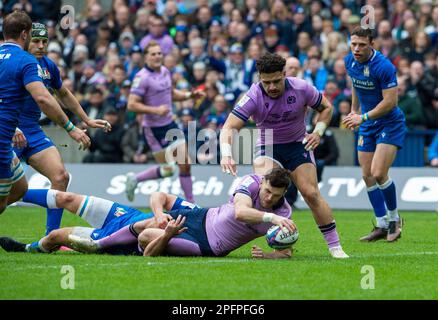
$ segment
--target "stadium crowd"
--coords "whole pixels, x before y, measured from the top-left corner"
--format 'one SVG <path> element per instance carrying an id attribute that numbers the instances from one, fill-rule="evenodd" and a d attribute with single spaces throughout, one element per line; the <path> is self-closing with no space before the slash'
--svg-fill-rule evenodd
<path id="1" fill-rule="evenodd" d="M 347 1 L 333 0 L 273 0 L 215 1 L 197 0 L 195 8 L 188 8 L 182 0 L 112 0 L 110 11 L 104 10 L 104 0 L 86 0 L 82 12 L 76 12 L 76 18 L 68 20 L 61 13 L 62 0 L 7 0 L 0 3 L 0 9 L 3 16 L 18 8 L 27 11 L 32 19 L 46 24 L 49 32 L 48 56 L 59 66 L 63 82 L 76 96 L 91 119 L 101 118 L 110 122 L 114 129 L 108 134 L 97 130 L 92 136 L 92 150 L 83 161 L 90 162 L 120 162 L 143 163 L 151 161 L 148 146 L 141 131 L 141 118 L 126 109 L 131 85 L 135 75 L 143 66 L 142 50 L 152 39 L 159 43 L 164 55 L 164 65 L 171 71 L 174 85 L 179 90 L 203 89 L 207 95 L 200 99 L 174 103 L 173 107 L 180 127 L 185 130 L 189 121 L 196 120 L 199 128 L 220 129 L 236 101 L 258 79 L 254 61 L 267 51 L 278 53 L 287 59 L 287 73 L 304 79 L 313 85 L 331 101 L 336 109 L 330 126 L 347 130 L 341 122 L 351 109 L 351 81 L 346 72 L 343 58 L 349 51 L 349 32 L 365 18 L 361 10 L 363 5 L 372 5 L 374 12 L 375 32 L 375 48 L 388 57 L 397 68 L 400 108 L 404 111 L 408 128 L 416 130 L 438 130 L 438 1 L 428 0 Z M 337 151 L 336 147 L 321 148 L 319 159 L 329 158 L 331 164 L 336 164 Z M 430 156 L 431 165 L 438 166 L 435 156 Z M 309 111 L 308 126 L 312 126 L 312 113 Z M 80 126 L 80 120 L 70 115 L 76 125 Z M 41 119 L 41 124 L 50 125 L 49 119 Z M 67 22 L 69 28 L 63 28 L 61 22 Z"/>

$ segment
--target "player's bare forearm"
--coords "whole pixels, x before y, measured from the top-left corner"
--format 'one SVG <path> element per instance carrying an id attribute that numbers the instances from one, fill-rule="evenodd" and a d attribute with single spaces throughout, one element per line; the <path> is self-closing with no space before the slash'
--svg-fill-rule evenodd
<path id="1" fill-rule="evenodd" d="M 361 113 L 360 106 L 356 91 L 355 90 L 353 86 L 352 91 L 352 99 L 351 112 L 354 113 L 360 114 Z"/>
<path id="2" fill-rule="evenodd" d="M 59 98 L 65 107 L 66 107 L 71 111 L 84 122 L 88 123 L 90 119 L 89 118 L 76 98 L 68 89 L 63 86 L 57 92 L 57 94 Z"/>
<path id="3" fill-rule="evenodd" d="M 172 236 L 165 233 L 164 234 L 155 239 L 148 244 L 145 249 L 143 253 L 144 256 L 161 256 L 164 251 L 168 243 L 172 237 Z"/>
<path id="4" fill-rule="evenodd" d="M 237 193 L 234 197 L 235 215 L 236 220 L 247 223 L 251 224 L 255 224 L 263 222 L 264 212 L 253 208 L 252 205 L 252 199 L 248 196 L 241 193 Z"/>
<path id="5" fill-rule="evenodd" d="M 328 126 L 331 120 L 333 114 L 333 110 L 334 110 L 333 106 L 328 99 L 324 96 L 322 98 L 321 104 L 317 107 L 317 111 L 319 112 L 318 122 L 323 122 Z"/>
<path id="6" fill-rule="evenodd" d="M 191 96 L 191 92 L 183 91 L 177 89 L 173 89 L 172 92 L 172 100 L 175 101 L 183 101 L 189 99 Z"/>
<path id="7" fill-rule="evenodd" d="M 398 94 L 397 90 L 397 86 L 393 88 L 387 89 L 386 90 L 382 90 L 383 99 L 375 108 L 368 112 L 368 118 L 370 119 L 374 119 L 379 118 L 385 115 L 391 111 L 396 107 L 398 98 L 397 94 Z"/>
<path id="8" fill-rule="evenodd" d="M 156 108 L 154 107 L 148 106 L 141 102 L 141 98 L 140 97 L 133 94 L 131 94 L 128 99 L 127 109 L 130 111 L 137 113 L 150 114 L 155 114 L 156 112 Z"/>

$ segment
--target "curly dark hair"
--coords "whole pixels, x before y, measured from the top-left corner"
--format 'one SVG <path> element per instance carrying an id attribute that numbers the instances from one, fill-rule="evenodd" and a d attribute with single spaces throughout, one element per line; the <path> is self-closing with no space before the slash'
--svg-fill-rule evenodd
<path id="1" fill-rule="evenodd" d="M 266 181 L 269 181 L 270 185 L 277 188 L 283 188 L 287 189 L 290 185 L 291 184 L 290 171 L 286 169 L 282 168 L 274 168 L 267 174 L 264 177 Z"/>
<path id="2" fill-rule="evenodd" d="M 274 73 L 280 71 L 280 72 L 284 70 L 284 67 L 286 63 L 286 60 L 278 54 L 267 53 L 262 56 L 256 61 L 256 66 L 259 73 Z"/>

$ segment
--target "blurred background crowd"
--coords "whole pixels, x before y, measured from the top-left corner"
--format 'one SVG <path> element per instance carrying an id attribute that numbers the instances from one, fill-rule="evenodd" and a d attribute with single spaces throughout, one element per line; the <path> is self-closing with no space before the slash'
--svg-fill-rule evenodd
<path id="1" fill-rule="evenodd" d="M 343 129 L 342 120 L 351 110 L 351 82 L 346 73 L 343 58 L 349 51 L 349 33 L 364 17 L 361 7 L 369 4 L 374 8 L 375 38 L 374 47 L 390 59 L 398 69 L 399 106 L 403 109 L 409 130 L 438 130 L 438 0 L 398 0 L 376 1 L 304 0 L 300 1 L 278 0 L 207 1 L 149 0 L 83 0 L 83 10 L 75 12 L 75 18 L 66 21 L 60 9 L 66 2 L 59 0 L 3 0 L 0 9 L 3 16 L 17 8 L 27 11 L 33 20 L 45 23 L 49 31 L 48 56 L 58 64 L 65 85 L 72 91 L 91 118 L 105 118 L 113 124 L 114 130 L 109 134 L 98 131 L 93 134 L 93 151 L 85 157 L 84 162 L 125 162 L 144 163 L 153 160 L 141 133 L 140 118 L 126 109 L 132 79 L 143 66 L 142 50 L 150 40 L 159 41 L 164 55 L 164 64 L 171 72 L 175 88 L 183 90 L 204 89 L 207 97 L 195 101 L 191 100 L 173 104 L 177 123 L 186 130 L 189 121 L 196 120 L 199 128 L 220 129 L 236 101 L 258 79 L 254 61 L 267 51 L 278 53 L 287 59 L 286 71 L 288 76 L 295 76 L 306 80 L 327 96 L 336 109 L 330 126 Z M 317 157 L 326 164 L 335 164 L 337 157 L 336 143 L 328 130 L 327 144 Z M 428 139 L 430 164 L 438 166 L 438 138 L 433 141 Z M 308 113 L 308 126 L 312 127 L 312 113 Z M 42 118 L 42 125 L 51 125 L 49 120 Z M 63 18 L 70 28 L 62 28 Z"/>

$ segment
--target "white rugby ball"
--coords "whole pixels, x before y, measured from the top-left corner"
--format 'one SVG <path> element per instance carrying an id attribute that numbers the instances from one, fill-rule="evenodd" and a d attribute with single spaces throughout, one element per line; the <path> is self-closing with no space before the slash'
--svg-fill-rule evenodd
<path id="1" fill-rule="evenodd" d="M 280 226 L 274 225 L 267 230 L 266 236 L 266 240 L 269 246 L 275 249 L 285 249 L 290 247 L 297 241 L 299 237 L 299 233 L 297 228 L 294 232 L 289 231 L 286 227 L 280 228 Z"/>

